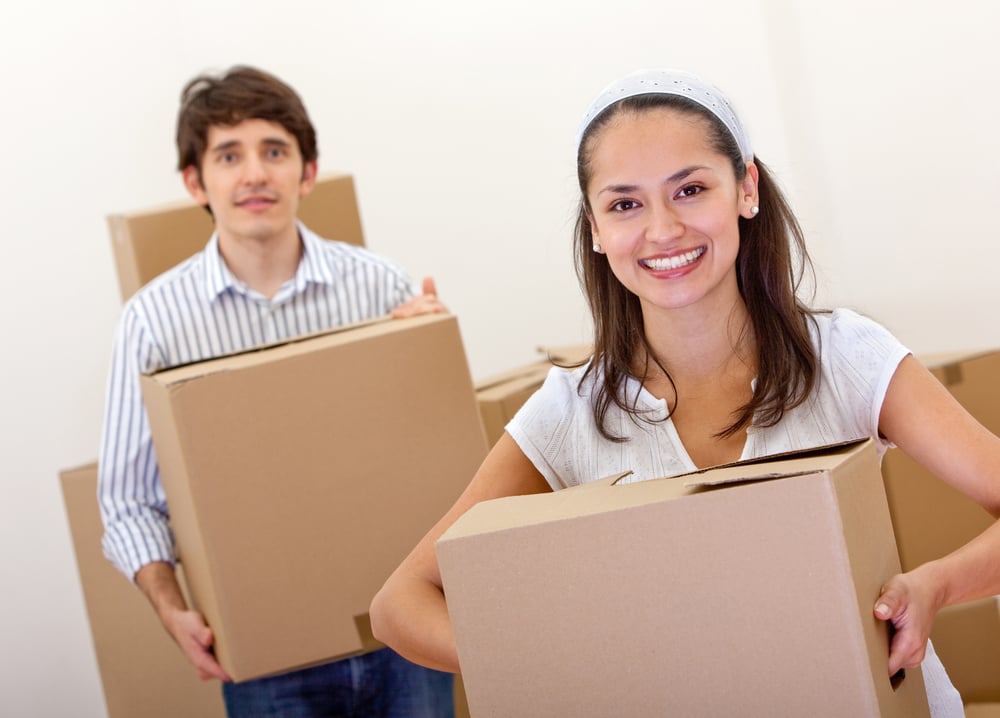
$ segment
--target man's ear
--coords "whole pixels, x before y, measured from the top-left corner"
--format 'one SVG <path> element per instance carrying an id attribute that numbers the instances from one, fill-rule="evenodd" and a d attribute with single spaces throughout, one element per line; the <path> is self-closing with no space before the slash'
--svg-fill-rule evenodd
<path id="1" fill-rule="evenodd" d="M 198 169 L 195 165 L 188 165 L 182 172 L 182 178 L 185 187 L 194 200 L 200 205 L 204 206 L 208 206 L 209 202 L 200 178 L 200 173 Z"/>
<path id="2" fill-rule="evenodd" d="M 318 168 L 318 162 L 314 160 L 304 164 L 302 179 L 300 183 L 299 194 L 301 199 L 311 192 L 317 180 Z"/>

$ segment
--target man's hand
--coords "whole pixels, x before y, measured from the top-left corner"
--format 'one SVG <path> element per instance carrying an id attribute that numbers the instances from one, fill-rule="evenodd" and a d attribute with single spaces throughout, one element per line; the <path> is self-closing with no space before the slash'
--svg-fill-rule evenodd
<path id="1" fill-rule="evenodd" d="M 150 601 L 163 625 L 192 665 L 201 681 L 216 678 L 223 681 L 232 681 L 216 660 L 212 650 L 214 636 L 201 614 L 188 608 L 176 578 L 174 568 L 170 563 L 159 561 L 144 566 L 135 574 L 135 581 Z"/>
<path id="2" fill-rule="evenodd" d="M 438 300 L 436 287 L 433 278 L 425 277 L 422 283 L 422 294 L 411 299 L 392 310 L 391 317 L 396 318 L 410 317 L 424 314 L 441 313 L 448 312 L 445 306 Z"/>
<path id="3" fill-rule="evenodd" d="M 200 680 L 218 679 L 222 681 L 232 681 L 216 660 L 212 648 L 214 636 L 201 614 L 190 610 L 179 611 L 171 610 L 160 617 L 166 628 L 194 668 Z"/>

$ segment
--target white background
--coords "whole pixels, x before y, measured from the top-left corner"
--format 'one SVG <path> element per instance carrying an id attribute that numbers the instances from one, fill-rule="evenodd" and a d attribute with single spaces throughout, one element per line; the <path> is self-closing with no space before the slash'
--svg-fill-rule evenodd
<path id="1" fill-rule="evenodd" d="M 570 0 L 285 1 L 179 0 L 169 3 L 55 1 L 10 6 L 0 27 L 0 137 L 6 143 L 0 189 L 4 223 L 0 430 L 0 697 L 0 714 L 15 716 L 104 716 L 102 696 L 57 478 L 58 470 L 95 459 L 112 331 L 121 308 L 104 216 L 185 197 L 174 163 L 174 121 L 180 87 L 194 74 L 247 62 L 275 72 L 302 93 L 319 133 L 322 170 L 354 173 L 368 245 L 418 276 L 434 275 L 444 300 L 459 317 L 474 378 L 481 379 L 534 359 L 536 346 L 587 341 L 588 321 L 572 268 L 570 234 L 576 198 L 572 139 L 579 116 L 604 84 L 638 67 L 675 66 L 697 71 L 726 90 L 744 117 L 758 154 L 775 169 L 801 215 L 819 271 L 818 303 L 850 306 L 878 318 L 917 353 L 1000 347 L 1000 325 L 996 319 L 998 236 L 995 226 L 1000 108 L 994 88 L 1000 57 L 995 48 L 1000 6 L 986 2 L 717 0 L 709 3 Z"/>

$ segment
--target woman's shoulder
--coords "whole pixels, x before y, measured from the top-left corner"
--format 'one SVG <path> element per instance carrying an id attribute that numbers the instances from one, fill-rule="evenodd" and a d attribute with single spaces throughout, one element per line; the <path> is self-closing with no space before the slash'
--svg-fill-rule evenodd
<path id="1" fill-rule="evenodd" d="M 880 342 L 890 340 L 895 342 L 895 337 L 881 322 L 854 309 L 843 307 L 839 307 L 831 310 L 818 311 L 811 313 L 810 317 L 816 339 L 822 344 L 840 345 L 845 343 L 849 344 L 867 339 L 876 339 Z"/>
<path id="2" fill-rule="evenodd" d="M 813 314 L 814 338 L 821 363 L 828 369 L 838 373 L 846 371 L 853 373 L 862 372 L 880 374 L 887 367 L 894 368 L 909 351 L 895 335 L 879 321 L 854 309 L 843 307 Z"/>

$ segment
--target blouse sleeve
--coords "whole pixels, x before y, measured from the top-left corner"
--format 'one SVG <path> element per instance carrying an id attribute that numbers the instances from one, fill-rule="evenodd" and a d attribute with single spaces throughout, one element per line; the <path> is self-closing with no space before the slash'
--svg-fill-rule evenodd
<path id="1" fill-rule="evenodd" d="M 841 398 L 842 406 L 850 407 L 856 425 L 864 427 L 870 436 L 877 437 L 880 413 L 891 380 L 899 364 L 911 352 L 883 326 L 871 319 L 846 309 L 836 309 L 831 318 L 829 341 L 824 349 L 834 379 L 835 389 Z"/>
<path id="2" fill-rule="evenodd" d="M 554 491 L 578 483 L 574 478 L 578 472 L 574 470 L 574 455 L 580 453 L 567 450 L 573 442 L 573 436 L 581 432 L 574 431 L 573 422 L 589 415 L 589 403 L 578 393 L 579 372 L 554 366 L 549 372 L 543 384 L 525 403 L 505 428 L 526 456 L 545 478 Z M 587 404 L 587 411 L 581 412 L 581 404 Z"/>

